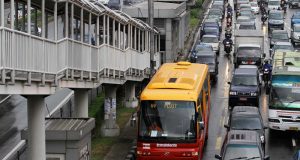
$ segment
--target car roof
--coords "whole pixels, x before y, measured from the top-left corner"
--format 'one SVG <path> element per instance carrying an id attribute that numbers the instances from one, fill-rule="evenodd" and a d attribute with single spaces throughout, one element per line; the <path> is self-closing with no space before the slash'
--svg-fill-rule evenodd
<path id="1" fill-rule="evenodd" d="M 256 68 L 236 68 L 234 72 L 234 75 L 257 75 L 257 73 L 258 69 Z"/>
<path id="2" fill-rule="evenodd" d="M 294 27 L 299 27 L 300 26 L 299 22 L 298 24 L 294 24 Z"/>
<path id="3" fill-rule="evenodd" d="M 207 23 L 214 23 L 218 24 L 217 20 L 215 19 L 205 19 L 204 24 Z"/>
<path id="4" fill-rule="evenodd" d="M 252 68 L 257 69 L 259 68 L 255 65 L 239 65 L 238 68 Z"/>
<path id="5" fill-rule="evenodd" d="M 194 47 L 202 47 L 209 48 L 213 46 L 211 44 L 201 43 L 199 44 L 198 44 Z"/>
<path id="6" fill-rule="evenodd" d="M 256 47 L 260 48 L 261 46 L 258 44 L 239 44 L 238 47 Z"/>
<path id="7" fill-rule="evenodd" d="M 250 20 L 252 19 L 248 16 L 238 16 L 237 20 L 242 19 L 246 19 Z"/>
<path id="8" fill-rule="evenodd" d="M 233 109 L 231 114 L 234 115 L 234 114 L 237 115 L 235 114 L 250 115 L 258 115 L 260 114 L 259 109 L 255 106 L 235 106 Z"/>
<path id="9" fill-rule="evenodd" d="M 279 10 L 270 10 L 269 14 L 272 13 L 279 13 L 283 14 L 283 11 Z"/>
<path id="10" fill-rule="evenodd" d="M 227 144 L 254 144 L 256 145 L 260 143 L 259 140 L 258 133 L 256 131 L 246 130 L 230 130 L 228 133 Z"/>
<path id="11" fill-rule="evenodd" d="M 209 56 L 214 58 L 215 56 L 216 58 L 216 53 L 213 51 L 199 51 L 195 53 L 197 54 L 196 55 L 201 57 L 202 56 Z"/>
<path id="12" fill-rule="evenodd" d="M 246 22 L 241 22 L 237 24 L 244 25 L 255 25 L 255 22 L 253 21 L 250 21 Z"/>
<path id="13" fill-rule="evenodd" d="M 291 42 L 276 42 L 275 45 L 292 45 Z"/>

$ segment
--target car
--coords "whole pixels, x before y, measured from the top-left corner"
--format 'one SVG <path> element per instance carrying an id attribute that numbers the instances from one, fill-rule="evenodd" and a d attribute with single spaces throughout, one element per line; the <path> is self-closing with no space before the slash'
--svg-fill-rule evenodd
<path id="1" fill-rule="evenodd" d="M 236 24 L 238 29 L 241 30 L 256 30 L 256 26 L 254 21 L 249 21 L 251 22 L 242 22 L 238 24 Z"/>
<path id="2" fill-rule="evenodd" d="M 222 26 L 219 25 L 218 20 L 214 19 L 205 19 L 201 26 L 201 36 L 202 38 L 202 34 L 204 30 L 204 28 L 209 27 L 213 27 L 218 28 L 221 33 L 222 29 Z"/>
<path id="3" fill-rule="evenodd" d="M 262 52 L 261 46 L 256 44 L 241 44 L 237 46 L 237 53 L 234 53 L 234 64 L 236 69 L 239 65 L 247 65 L 245 64 L 255 65 L 259 67 L 263 66 L 262 65 L 262 59 L 265 58 L 266 55 L 263 53 Z"/>
<path id="4" fill-rule="evenodd" d="M 201 39 L 201 43 L 208 44 L 212 46 L 215 53 L 218 54 L 219 54 L 220 48 L 220 44 L 219 37 L 215 35 L 204 35 Z"/>
<path id="5" fill-rule="evenodd" d="M 291 27 L 292 29 L 294 24 L 299 24 L 300 22 L 300 12 L 296 12 L 292 15 L 291 20 Z"/>
<path id="6" fill-rule="evenodd" d="M 246 16 L 250 18 L 251 19 L 255 19 L 256 18 L 253 14 L 251 10 L 252 9 L 248 10 L 241 10 L 239 14 L 239 16 Z"/>
<path id="7" fill-rule="evenodd" d="M 300 43 L 300 24 L 297 24 L 293 25 L 293 26 L 291 30 L 291 42 L 295 47 L 296 43 Z"/>
<path id="8" fill-rule="evenodd" d="M 247 22 L 253 21 L 250 17 L 246 16 L 238 16 L 236 22 L 236 23 Z"/>
<path id="9" fill-rule="evenodd" d="M 257 132 L 253 131 L 245 130 L 232 130 L 227 133 L 223 142 L 223 144 L 221 150 L 220 155 L 215 155 L 215 158 L 221 160 L 235 160 L 240 159 L 249 160 L 251 159 L 268 160 L 271 158 L 267 155 L 265 155 L 263 147 L 262 147 L 260 138 Z"/>
<path id="10" fill-rule="evenodd" d="M 285 51 L 285 52 L 289 51 L 293 51 L 295 50 L 291 42 L 276 42 L 272 48 L 271 50 L 270 48 L 270 53 L 271 57 L 273 56 L 276 51 Z"/>
<path id="11" fill-rule="evenodd" d="M 218 38 L 220 36 L 220 32 L 218 28 L 212 27 L 205 27 L 203 30 L 201 39 L 203 36 L 204 35 L 216 35 Z"/>
<path id="12" fill-rule="evenodd" d="M 237 15 L 239 15 L 241 10 L 246 9 L 246 10 L 250 10 L 251 12 L 251 5 L 248 3 L 244 3 L 246 4 L 240 4 L 239 8 L 237 10 Z"/>
<path id="13" fill-rule="evenodd" d="M 288 33 L 286 30 L 273 30 L 270 35 L 269 38 L 270 38 L 269 43 L 270 41 L 270 48 L 272 48 L 275 43 L 278 42 L 289 42 L 289 38 Z"/>
<path id="14" fill-rule="evenodd" d="M 231 110 L 234 106 L 241 105 L 248 105 L 259 106 L 260 88 L 261 82 L 258 69 L 257 67 L 255 68 L 236 68 L 233 73 L 231 82 L 227 83 L 230 84 L 229 95 L 229 107 Z"/>
<path id="15" fill-rule="evenodd" d="M 225 9 L 224 4 L 214 2 L 211 6 L 211 8 L 218 8 L 222 10 L 223 14 L 225 13 Z"/>
<path id="16" fill-rule="evenodd" d="M 272 10 L 269 12 L 268 23 L 268 29 L 269 31 L 273 29 L 279 29 L 284 30 L 284 15 L 283 11 L 276 10 Z"/>
<path id="17" fill-rule="evenodd" d="M 300 150 L 298 150 L 293 156 L 292 160 L 300 160 Z"/>
<path id="18" fill-rule="evenodd" d="M 249 2 L 249 0 L 237 0 L 235 5 L 234 6 L 235 10 L 236 9 L 240 8 L 240 5 L 243 4 L 248 4 Z"/>
<path id="19" fill-rule="evenodd" d="M 224 17 L 224 15 L 221 9 L 210 9 L 208 13 L 208 15 L 215 15 L 219 16 L 219 18 L 221 21 Z"/>
<path id="20" fill-rule="evenodd" d="M 218 66 L 219 62 L 217 60 L 217 56 L 215 52 L 211 50 L 211 46 L 212 47 L 210 44 L 206 44 L 200 43 L 202 44 L 198 45 L 197 46 L 191 57 L 191 62 L 196 63 L 207 64 L 209 67 L 210 77 L 213 82 L 216 82 L 217 80 L 218 70 Z"/>
<path id="21" fill-rule="evenodd" d="M 231 114 L 229 115 L 228 124 L 225 124 L 224 127 L 228 130 L 226 131 L 235 130 L 250 130 L 255 131 L 258 133 L 261 140 L 262 146 L 264 150 L 265 146 L 265 129 L 269 128 L 268 127 L 264 125 L 264 123 L 261 114 L 259 110 L 259 106 L 235 106 L 232 110 Z"/>
<path id="22" fill-rule="evenodd" d="M 252 12 L 255 14 L 259 14 L 259 10 L 260 10 L 258 5 L 257 2 L 250 2 Z"/>
<path id="23" fill-rule="evenodd" d="M 268 11 L 275 10 L 277 10 L 281 8 L 280 6 L 281 2 L 281 0 L 269 0 L 268 5 Z"/>
<path id="24" fill-rule="evenodd" d="M 209 16 L 208 14 L 206 18 L 208 19 L 215 20 L 218 22 L 219 26 L 223 25 L 222 24 L 222 21 L 221 23 L 222 19 L 220 19 L 219 15 L 217 15 L 209 14 Z"/>
<path id="25" fill-rule="evenodd" d="M 289 3 L 289 8 L 299 8 L 300 6 L 300 0 L 290 0 Z"/>

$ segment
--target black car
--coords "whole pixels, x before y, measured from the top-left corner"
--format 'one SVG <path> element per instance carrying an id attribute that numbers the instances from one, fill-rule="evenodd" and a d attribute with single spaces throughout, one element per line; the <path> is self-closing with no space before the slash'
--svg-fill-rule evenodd
<path id="1" fill-rule="evenodd" d="M 287 3 L 289 3 L 289 8 L 299 8 L 300 6 L 300 0 L 291 0 Z"/>
<path id="2" fill-rule="evenodd" d="M 236 69 L 233 73 L 231 82 L 227 83 L 230 84 L 229 95 L 229 108 L 232 109 L 232 107 L 239 105 L 248 105 L 259 106 L 260 88 L 261 82 L 258 69 L 256 66 L 252 65 L 242 66 L 241 67 Z"/>
<path id="3" fill-rule="evenodd" d="M 230 160 L 245 159 L 249 160 L 252 159 L 269 160 L 270 158 L 271 157 L 265 155 L 262 147 L 260 138 L 257 132 L 253 131 L 243 130 L 233 130 L 228 132 L 225 138 L 222 146 L 220 155 L 215 155 L 216 160 L 217 159 L 224 160 Z"/>
<path id="4" fill-rule="evenodd" d="M 278 42 L 289 42 L 289 38 L 288 33 L 286 30 L 273 30 L 270 36 L 269 35 L 270 41 L 270 48 L 272 48 L 275 43 Z"/>
<path id="5" fill-rule="evenodd" d="M 265 142 L 265 130 L 268 127 L 264 126 L 263 120 L 260 113 L 259 108 L 256 107 L 258 106 L 235 106 L 232 111 L 229 117 L 228 124 L 225 124 L 224 127 L 227 128 L 228 131 L 233 130 L 250 130 L 257 131 L 261 140 L 261 142 L 264 150 Z"/>
<path id="6" fill-rule="evenodd" d="M 204 33 L 204 29 L 208 27 L 218 28 L 220 33 L 222 29 L 222 26 L 219 25 L 218 20 L 214 19 L 207 19 L 202 23 L 201 28 L 201 38 Z"/>

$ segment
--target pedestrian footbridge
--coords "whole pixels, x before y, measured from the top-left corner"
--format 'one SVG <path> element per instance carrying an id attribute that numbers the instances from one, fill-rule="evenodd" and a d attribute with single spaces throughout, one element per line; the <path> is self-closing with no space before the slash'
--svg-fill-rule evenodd
<path id="1" fill-rule="evenodd" d="M 117 11 L 113 11 L 99 3 L 86 0 L 27 0 L 27 2 L 16 0 L 1 0 L 0 57 L 1 77 L 0 94 L 41 94 L 45 95 L 54 93 L 56 88 L 66 87 L 69 88 L 94 88 L 104 83 L 113 84 L 123 84 L 127 81 L 141 81 L 145 78 L 149 77 L 150 71 L 150 33 L 154 33 L 157 42 L 159 38 L 159 34 L 157 30 L 150 27 L 142 21 L 130 17 L 124 13 Z M 158 50 L 158 43 L 156 43 L 156 57 L 159 57 Z"/>
<path id="2" fill-rule="evenodd" d="M 119 135 L 119 128 L 116 123 L 116 93 L 118 86 L 126 83 L 126 105 L 137 105 L 135 95 L 135 83 L 150 77 L 150 64 L 158 68 L 160 64 L 160 36 L 158 30 L 147 25 L 144 21 L 132 18 L 124 13 L 110 9 L 95 0 L 0 0 L 0 94 L 19 94 L 27 97 L 28 119 L 28 160 L 46 160 L 45 133 L 45 119 L 44 115 L 45 103 L 44 97 L 53 93 L 60 88 L 69 88 L 74 90 L 75 110 L 75 118 L 88 117 L 88 90 L 102 85 L 105 91 L 105 124 L 102 131 L 105 136 Z M 150 38 L 154 34 L 154 45 L 150 46 Z M 154 50 L 154 55 L 150 55 L 150 47 Z"/>

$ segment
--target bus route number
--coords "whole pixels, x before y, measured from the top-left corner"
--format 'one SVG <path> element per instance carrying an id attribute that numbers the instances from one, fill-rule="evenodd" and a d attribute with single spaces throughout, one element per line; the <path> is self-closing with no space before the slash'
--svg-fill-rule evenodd
<path id="1" fill-rule="evenodd" d="M 164 108 L 169 109 L 175 109 L 176 108 L 176 104 L 166 104 L 165 103 Z"/>

